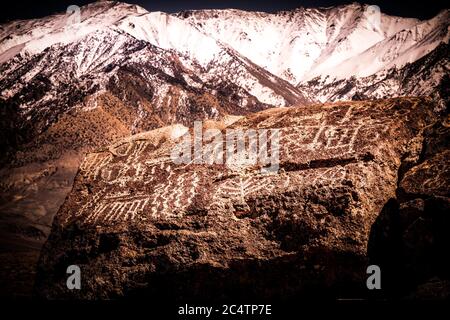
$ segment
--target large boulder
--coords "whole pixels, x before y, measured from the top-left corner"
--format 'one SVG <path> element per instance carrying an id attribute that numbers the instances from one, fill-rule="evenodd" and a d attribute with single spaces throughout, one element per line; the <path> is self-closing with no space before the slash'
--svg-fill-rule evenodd
<path id="1" fill-rule="evenodd" d="M 86 156 L 75 179 L 74 186 L 55 218 L 50 236 L 41 253 L 35 292 L 46 298 L 84 298 L 152 297 L 183 299 L 272 298 L 281 297 L 316 296 L 335 298 L 367 294 L 366 269 L 369 264 L 368 244 L 374 223 L 398 191 L 399 176 L 414 165 L 422 152 L 424 130 L 436 121 L 431 102 L 425 99 L 402 98 L 367 102 L 346 102 L 305 107 L 271 109 L 244 117 L 232 123 L 204 123 L 202 129 L 211 129 L 202 138 L 203 153 L 199 152 L 199 127 L 189 129 L 177 126 L 161 129 L 121 140 L 107 148 Z M 226 150 L 225 137 L 233 129 L 241 129 L 245 134 L 246 153 L 225 153 L 224 163 L 208 163 L 207 152 Z M 441 196 L 442 185 L 428 179 L 424 161 L 416 170 L 403 176 L 402 187 L 407 192 L 424 193 L 418 189 L 428 180 Z M 81 290 L 69 290 L 66 285 L 67 269 L 72 264 L 81 268 Z M 268 141 L 259 140 L 256 157 L 251 151 L 253 134 L 268 137 Z M 270 162 L 261 157 L 266 152 Z"/>

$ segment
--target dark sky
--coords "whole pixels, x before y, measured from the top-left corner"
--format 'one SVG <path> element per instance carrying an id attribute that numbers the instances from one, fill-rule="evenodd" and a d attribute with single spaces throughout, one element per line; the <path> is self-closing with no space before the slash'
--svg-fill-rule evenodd
<path id="1" fill-rule="evenodd" d="M 125 2 L 139 4 L 148 10 L 155 11 L 175 12 L 190 9 L 217 8 L 233 8 L 271 12 L 280 10 L 296 8 L 302 6 L 306 7 L 329 6 L 354 2 L 355 1 L 335 0 L 273 0 L 269 1 L 257 0 L 150 0 L 130 0 Z M 18 19 L 25 19 L 41 17 L 58 12 L 64 12 L 68 6 L 74 4 L 79 6 L 96 1 L 76 0 L 55 0 L 25 1 L 17 0 L 13 1 L 9 0 L 2 1 L 0 12 L 0 22 L 8 21 Z M 449 8 L 448 0 L 431 0 L 411 1 L 368 0 L 363 2 L 380 6 L 382 12 L 393 15 L 426 19 L 430 18 L 437 14 L 442 9 Z"/>

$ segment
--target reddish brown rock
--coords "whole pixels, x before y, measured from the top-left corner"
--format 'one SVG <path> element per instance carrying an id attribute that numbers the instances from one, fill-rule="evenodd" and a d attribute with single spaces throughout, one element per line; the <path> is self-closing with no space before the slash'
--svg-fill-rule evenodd
<path id="1" fill-rule="evenodd" d="M 182 138 L 173 138 L 180 128 L 161 129 L 120 141 L 109 147 L 87 155 L 76 177 L 73 189 L 56 216 L 50 236 L 41 254 L 36 291 L 44 298 L 70 298 L 163 297 L 181 299 L 276 298 L 281 296 L 286 299 L 301 296 L 341 297 L 367 294 L 365 283 L 368 260 L 367 247 L 373 224 L 390 199 L 396 197 L 399 172 L 414 163 L 414 155 L 420 152 L 424 129 L 435 121 L 430 102 L 423 99 L 404 98 L 367 102 L 346 102 L 302 108 L 287 108 L 273 109 L 247 116 L 221 130 L 238 129 L 280 129 L 280 160 L 278 173 L 262 173 L 260 163 L 252 164 L 237 155 L 229 165 L 196 163 L 175 164 L 169 155 Z M 82 269 L 82 290 L 67 290 L 66 285 L 66 267 L 76 264 Z"/>

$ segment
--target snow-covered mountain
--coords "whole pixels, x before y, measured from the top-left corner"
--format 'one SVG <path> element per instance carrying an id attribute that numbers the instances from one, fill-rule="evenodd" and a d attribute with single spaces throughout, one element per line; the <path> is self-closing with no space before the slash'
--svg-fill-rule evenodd
<path id="1" fill-rule="evenodd" d="M 231 47 L 212 38 L 187 21 L 161 12 L 150 13 L 135 5 L 107 1 L 87 5 L 81 9 L 80 22 L 71 23 L 73 17 L 66 14 L 61 14 L 41 19 L 14 22 L 1 26 L 0 39 L 0 97 L 4 113 L 10 118 L 18 119 L 4 132 L 15 132 L 14 141 L 29 141 L 52 126 L 60 116 L 78 106 L 85 110 L 94 107 L 99 96 L 110 94 L 127 107 L 126 113 L 132 113 L 131 118 L 119 119 L 131 133 L 143 131 L 174 123 L 191 124 L 194 119 L 215 118 L 228 114 L 242 114 L 275 106 L 285 106 L 308 103 L 302 93 L 293 85 L 260 67 Z M 6 144 L 11 144 L 9 134 L 4 133 Z"/>
<path id="2" fill-rule="evenodd" d="M 272 14 L 259 12 L 248 12 L 236 10 L 216 10 L 186 11 L 176 15 L 193 23 L 212 37 L 231 46 L 254 62 L 271 72 L 295 84 L 309 80 L 318 76 L 327 76 L 343 80 L 352 76 L 365 77 L 394 66 L 398 68 L 413 62 L 434 50 L 442 42 L 449 42 L 449 10 L 444 11 L 434 18 L 427 21 L 422 21 L 415 19 L 389 16 L 380 12 L 377 21 L 374 17 L 377 13 L 370 12 L 375 7 L 355 3 L 354 4 L 335 7 L 314 9 L 306 8 Z"/>
<path id="3" fill-rule="evenodd" d="M 291 97 L 284 98 L 273 86 L 281 85 L 286 88 L 286 83 L 277 79 L 263 70 L 254 71 L 255 66 L 232 48 L 222 44 L 205 34 L 190 23 L 176 17 L 160 12 L 149 13 L 138 6 L 108 1 L 89 5 L 81 9 L 81 23 L 69 23 L 71 18 L 64 14 L 54 16 L 42 19 L 26 21 L 17 21 L 1 27 L 0 62 L 8 63 L 15 55 L 22 59 L 31 55 L 41 54 L 45 50 L 62 50 L 68 45 L 80 43 L 79 50 L 76 54 L 76 75 L 81 76 L 85 73 L 93 74 L 93 70 L 86 68 L 90 63 L 94 61 L 99 72 L 99 61 L 110 63 L 110 60 L 123 53 L 120 49 L 127 37 L 132 41 L 142 41 L 149 45 L 153 45 L 177 58 L 181 64 L 185 64 L 185 70 L 189 70 L 200 76 L 204 76 L 202 80 L 211 83 L 215 76 L 211 69 L 215 67 L 226 67 L 229 71 L 230 65 L 234 65 L 233 73 L 222 74 L 222 78 L 229 78 L 263 103 L 275 105 L 298 102 L 303 99 L 293 86 L 289 88 Z M 261 75 L 268 77 L 268 83 L 262 84 L 254 78 Z M 247 103 L 243 100 L 238 103 L 242 106 Z M 85 40 L 96 41 L 95 45 Z"/>
<path id="4" fill-rule="evenodd" d="M 339 100 L 370 99 L 410 95 L 419 96 L 430 95 L 438 102 L 439 110 L 445 109 L 449 102 L 448 81 L 450 64 L 448 51 L 450 11 L 445 9 L 435 17 L 426 21 L 408 18 L 389 16 L 380 12 L 371 12 L 374 6 L 354 4 L 327 8 L 305 8 L 272 14 L 260 12 L 248 12 L 236 10 L 216 10 L 186 11 L 176 15 L 190 21 L 210 36 L 233 47 L 240 53 L 267 70 L 297 86 L 310 101 L 322 102 Z"/>
<path id="5" fill-rule="evenodd" d="M 313 86 L 314 95 L 307 87 L 314 83 L 324 87 L 334 83 L 354 79 L 377 79 L 415 62 L 449 40 L 449 9 L 427 21 L 389 16 L 380 12 L 375 22 L 371 6 L 356 3 L 336 7 L 311 9 L 300 8 L 295 10 L 275 13 L 250 12 L 235 10 L 209 10 L 187 11 L 172 15 L 159 12 L 148 12 L 139 6 L 107 1 L 84 6 L 81 11 L 80 23 L 72 23 L 74 18 L 66 14 L 60 14 L 41 19 L 13 22 L 0 27 L 1 98 L 8 99 L 17 95 L 22 87 L 19 80 L 28 82 L 41 73 L 52 52 L 65 56 L 63 61 L 72 65 L 64 70 L 52 62 L 52 67 L 60 75 L 74 74 L 78 80 L 87 75 L 94 80 L 88 86 L 98 85 L 97 91 L 105 89 L 105 84 L 124 63 L 135 63 L 148 62 L 155 58 L 154 54 L 131 54 L 125 49 L 133 42 L 155 47 L 167 56 L 163 59 L 159 56 L 155 65 L 176 60 L 183 79 L 192 90 L 202 88 L 214 96 L 224 88 L 226 97 L 241 110 L 297 104 L 337 98 L 335 94 L 315 94 L 321 89 Z M 28 64 L 39 55 L 43 55 L 39 64 L 18 77 L 14 75 L 19 67 Z M 154 97 L 161 97 L 168 91 L 167 86 L 158 83 Z M 175 75 L 172 66 L 165 66 L 161 70 L 170 76 Z M 414 94 L 414 91 L 391 91 L 390 94 Z M 58 87 L 58 77 L 52 77 L 53 86 Z M 155 79 L 148 78 L 143 81 L 155 83 Z M 33 107 L 35 103 L 28 101 L 28 105 Z M 447 61 L 442 68 L 449 68 Z"/>
<path id="6" fill-rule="evenodd" d="M 329 77 L 319 77 L 302 83 L 297 86 L 312 98 L 322 102 L 329 101 L 380 99 L 389 97 L 410 96 L 430 96 L 437 104 L 436 111 L 443 111 L 448 107 L 450 96 L 449 88 L 450 80 L 450 62 L 449 64 L 450 51 L 448 43 L 441 43 L 438 47 L 423 57 L 412 63 L 408 63 L 400 68 L 394 67 L 382 70 L 372 75 L 365 77 L 357 77 L 353 76 L 349 78 L 337 80 Z"/>

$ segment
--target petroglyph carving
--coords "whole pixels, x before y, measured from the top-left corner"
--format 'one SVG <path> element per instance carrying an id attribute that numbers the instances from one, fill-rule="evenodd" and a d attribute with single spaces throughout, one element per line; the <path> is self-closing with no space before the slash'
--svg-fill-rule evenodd
<path id="1" fill-rule="evenodd" d="M 318 185 L 320 184 L 325 185 L 335 181 L 342 181 L 346 176 L 347 172 L 345 167 L 336 166 L 329 168 L 322 168 L 303 170 L 290 173 L 279 177 L 280 183 L 276 184 L 283 188 L 286 189 L 293 185 Z"/>
<path id="2" fill-rule="evenodd" d="M 76 217 L 80 217 L 84 215 L 90 210 L 94 209 L 95 208 L 95 204 L 99 202 L 104 195 L 105 193 L 105 189 L 104 189 L 99 192 L 95 193 L 89 201 L 85 201 L 87 202 L 80 208 L 78 212 L 76 212 L 74 216 Z M 71 216 L 68 215 L 65 220 L 65 224 L 66 223 L 70 220 Z"/>
<path id="3" fill-rule="evenodd" d="M 345 127 L 341 128 L 337 127 L 331 127 L 333 126 L 327 128 L 324 132 L 326 139 L 324 143 L 324 148 L 328 149 L 337 148 L 345 148 L 349 152 L 353 151 L 353 147 L 359 131 L 362 126 L 352 127 Z"/>
<path id="4" fill-rule="evenodd" d="M 155 188 L 152 196 L 151 207 L 151 218 L 163 217 L 170 218 L 177 217 L 181 217 L 192 202 L 196 194 L 196 191 L 199 185 L 200 177 L 197 172 L 187 172 L 179 175 L 178 177 L 174 178 L 173 171 L 170 172 L 166 182 L 158 184 Z"/>
<path id="5" fill-rule="evenodd" d="M 135 141 L 131 143 L 124 143 L 109 148 L 109 153 L 94 153 L 86 155 L 85 159 L 80 167 L 81 170 L 87 173 L 87 178 L 94 180 L 100 178 L 110 184 L 119 184 L 123 186 L 129 181 L 142 181 L 147 170 L 146 166 L 140 163 L 139 158 L 149 144 L 147 141 Z M 128 157 L 124 163 L 119 162 L 115 163 L 113 161 L 115 157 L 124 157 Z"/>
<path id="6" fill-rule="evenodd" d="M 86 222 L 93 222 L 99 220 L 107 222 L 134 220 L 137 214 L 142 213 L 150 199 L 144 195 L 139 196 L 131 197 L 119 197 L 115 198 L 109 197 L 98 203 L 95 207 L 86 217 Z"/>
<path id="7" fill-rule="evenodd" d="M 346 172 L 345 168 L 343 167 L 333 167 L 331 168 L 311 171 L 312 184 L 316 184 L 321 183 L 332 181 L 339 181 L 345 178 Z"/>
<path id="8" fill-rule="evenodd" d="M 328 157 L 335 154 L 354 153 L 360 142 L 373 142 L 380 138 L 388 129 L 389 123 L 379 121 L 363 116 L 365 110 L 350 105 L 302 116 L 292 116 L 288 111 L 276 120 L 271 116 L 257 124 L 259 128 L 274 126 L 278 123 L 282 123 L 281 132 L 267 129 L 268 136 L 266 140 L 257 139 L 255 130 L 248 130 L 248 136 L 245 142 L 245 153 L 231 154 L 228 166 L 234 165 L 239 176 L 221 180 L 213 196 L 213 201 L 218 202 L 231 200 L 235 203 L 246 205 L 249 198 L 259 192 L 271 192 L 275 187 L 288 188 L 292 178 L 296 180 L 301 179 L 307 184 L 322 184 L 343 179 L 346 173 L 345 168 L 337 166 L 329 168 L 301 170 L 302 172 L 286 174 L 284 178 L 254 174 L 244 170 L 254 157 L 259 157 L 257 145 L 261 150 L 275 152 L 266 143 L 280 138 L 281 152 L 284 160 L 298 162 L 299 158 L 308 163 L 316 152 L 327 151 L 323 156 Z M 87 216 L 86 221 L 92 222 L 99 221 L 109 222 L 130 220 L 139 217 L 144 219 L 151 218 L 171 218 L 182 217 L 193 201 L 199 189 L 201 178 L 200 173 L 188 171 L 191 163 L 178 167 L 173 163 L 168 150 L 160 149 L 158 155 L 154 152 L 143 156 L 151 142 L 144 139 L 122 141 L 112 146 L 105 152 L 88 154 L 83 162 L 81 169 L 89 179 L 101 179 L 104 183 L 122 188 L 106 195 L 102 191 L 97 194 L 79 210 L 78 215 Z M 136 181 L 147 189 L 139 196 L 128 190 Z M 236 139 L 236 144 L 242 140 Z"/>
<path id="9" fill-rule="evenodd" d="M 109 166 L 101 171 L 101 176 L 103 180 L 109 184 L 118 184 L 122 186 L 125 186 L 127 182 L 133 181 L 135 182 L 140 181 L 144 181 L 145 175 L 148 169 L 148 167 L 140 163 L 134 163 L 132 164 L 114 164 Z"/>
<path id="10" fill-rule="evenodd" d="M 258 192 L 265 191 L 270 192 L 274 187 L 270 176 L 241 176 L 236 179 L 229 179 L 224 182 L 218 187 L 216 192 L 213 198 L 213 201 L 219 201 L 225 199 L 237 199 L 238 203 L 246 204 L 246 200 L 250 195 L 254 195 Z"/>
<path id="11" fill-rule="evenodd" d="M 104 195 L 103 190 L 92 197 L 92 200 L 86 203 L 75 216 L 83 216 L 85 221 L 90 223 L 99 222 L 115 222 L 133 220 L 137 218 L 144 219 L 148 217 L 155 218 L 167 218 L 182 217 L 194 198 L 200 181 L 200 175 L 196 172 L 186 172 L 176 176 L 169 166 L 165 166 L 162 164 L 157 168 L 155 165 L 152 169 L 163 170 L 168 173 L 167 178 L 154 186 L 153 191 L 146 194 L 140 193 L 134 194 L 128 190 L 124 190 L 117 192 Z"/>
<path id="12" fill-rule="evenodd" d="M 80 170 L 86 173 L 88 178 L 94 180 L 100 175 L 102 169 L 106 166 L 112 161 L 113 157 L 111 154 L 107 153 L 108 154 L 102 153 L 90 153 L 92 154 L 87 154 L 84 160 L 80 166 Z"/>
<path id="13" fill-rule="evenodd" d="M 386 133 L 389 127 L 389 123 L 377 123 L 373 120 L 365 117 L 361 118 L 352 118 L 353 107 L 349 107 L 341 119 L 333 124 L 328 123 L 325 119 L 320 124 L 309 126 L 298 126 L 290 128 L 286 128 L 282 130 L 282 153 L 289 159 L 296 159 L 298 153 L 303 151 L 334 150 L 340 153 L 353 153 L 357 142 L 363 141 L 365 144 L 374 142 L 380 139 L 381 135 Z M 310 124 L 312 119 L 318 120 L 309 115 L 306 119 Z"/>
<path id="14" fill-rule="evenodd" d="M 343 124 L 349 122 L 351 120 L 352 116 L 352 115 L 354 108 L 353 106 L 349 106 L 344 116 L 339 122 L 339 123 Z"/>
<path id="15" fill-rule="evenodd" d="M 362 139 L 367 143 L 374 142 L 380 139 L 380 138 L 382 134 L 386 134 L 389 129 L 389 127 L 390 123 L 379 124 L 373 123 L 374 124 L 369 124 L 361 127 L 359 131 L 359 133 Z"/>
<path id="16" fill-rule="evenodd" d="M 124 143 L 113 145 L 108 148 L 109 152 L 115 156 L 118 157 L 123 157 L 128 155 L 132 149 L 133 147 L 133 143 L 129 142 L 124 142 Z"/>

